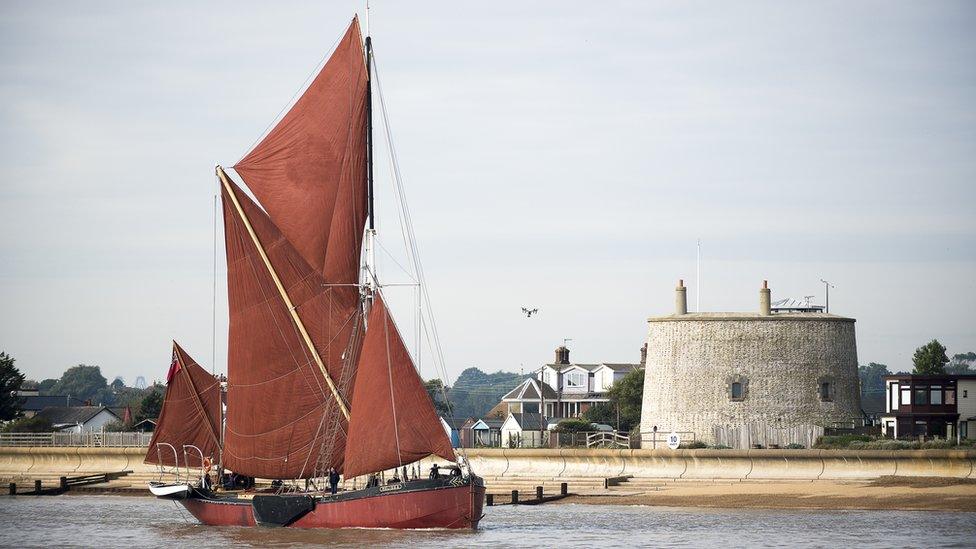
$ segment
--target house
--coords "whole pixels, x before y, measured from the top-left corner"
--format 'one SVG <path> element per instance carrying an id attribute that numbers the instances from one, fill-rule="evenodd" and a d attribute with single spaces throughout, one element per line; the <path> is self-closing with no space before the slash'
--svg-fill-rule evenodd
<path id="1" fill-rule="evenodd" d="M 962 439 L 976 436 L 976 375 L 935 375 L 929 376 L 905 374 L 885 376 L 885 412 L 881 419 L 882 435 L 894 438 L 910 438 L 919 436 Z"/>
<path id="2" fill-rule="evenodd" d="M 486 447 L 500 447 L 502 443 L 501 429 L 504 422 L 502 419 L 485 417 L 487 418 L 469 418 L 462 426 L 460 433 L 460 438 L 461 446 L 465 448 Z"/>
<path id="3" fill-rule="evenodd" d="M 133 425 L 132 428 L 133 431 L 148 432 L 154 432 L 158 422 L 158 418 L 147 418 Z"/>
<path id="4" fill-rule="evenodd" d="M 460 447 L 460 431 L 464 424 L 464 420 L 448 419 L 449 418 L 439 417 L 440 421 L 451 442 L 453 448 L 457 448 Z"/>
<path id="5" fill-rule="evenodd" d="M 59 406 L 45 408 L 36 414 L 37 416 L 46 418 L 51 422 L 54 429 L 65 432 L 72 432 L 79 433 L 83 432 L 100 431 L 108 423 L 122 419 L 105 406 Z"/>
<path id="6" fill-rule="evenodd" d="M 502 397 L 502 403 L 507 406 L 507 413 L 543 413 L 548 417 L 573 418 L 581 416 L 589 407 L 610 401 L 607 393 L 612 385 L 616 383 L 630 372 L 641 368 L 641 364 L 629 363 L 603 363 L 593 364 L 571 363 L 569 359 L 569 349 L 562 345 L 555 350 L 556 358 L 555 363 L 547 364 L 542 367 L 535 378 L 528 379 Z"/>
<path id="7" fill-rule="evenodd" d="M 502 447 L 518 448 L 529 448 L 545 446 L 548 442 L 549 421 L 540 413 L 510 413 L 501 427 Z"/>
<path id="8" fill-rule="evenodd" d="M 45 395 L 30 394 L 21 396 L 23 403 L 21 409 L 25 418 L 30 418 L 36 415 L 42 410 L 49 407 L 82 406 L 86 403 L 78 399 L 69 396 L 59 395 Z"/>

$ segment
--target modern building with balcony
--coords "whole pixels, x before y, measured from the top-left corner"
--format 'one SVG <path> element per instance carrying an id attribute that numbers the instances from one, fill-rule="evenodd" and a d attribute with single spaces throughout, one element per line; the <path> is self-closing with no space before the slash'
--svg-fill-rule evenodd
<path id="1" fill-rule="evenodd" d="M 941 375 L 929 376 L 905 374 L 885 376 L 886 402 L 885 414 L 881 419 L 881 429 L 884 436 L 895 438 L 911 438 L 920 436 L 936 438 L 963 439 L 976 436 L 976 375 Z"/>

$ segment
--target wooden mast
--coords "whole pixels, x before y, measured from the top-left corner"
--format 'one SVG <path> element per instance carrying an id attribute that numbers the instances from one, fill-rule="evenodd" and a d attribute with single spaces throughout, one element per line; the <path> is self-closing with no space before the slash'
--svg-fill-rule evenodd
<path id="1" fill-rule="evenodd" d="M 218 177 L 230 198 L 240 218 L 243 222 L 270 275 L 274 282 L 277 289 L 302 337 L 305 344 L 312 355 L 322 374 L 344 417 L 348 420 L 350 415 L 348 408 L 338 391 L 305 327 L 283 285 L 275 269 L 271 263 L 262 245 L 230 184 L 228 177 L 221 166 L 217 166 L 216 170 Z"/>

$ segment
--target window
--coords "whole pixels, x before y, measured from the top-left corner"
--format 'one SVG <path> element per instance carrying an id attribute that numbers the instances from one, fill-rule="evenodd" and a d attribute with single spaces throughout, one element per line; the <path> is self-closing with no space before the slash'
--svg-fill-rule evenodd
<path id="1" fill-rule="evenodd" d="M 832 400 L 831 397 L 831 386 L 830 382 L 825 381 L 820 383 L 820 397 L 821 401 L 828 401 Z"/>
<path id="2" fill-rule="evenodd" d="M 932 386 L 930 390 L 930 404 L 935 405 L 942 405 L 942 390 L 941 386 Z"/>
<path id="3" fill-rule="evenodd" d="M 910 387 L 902 387 L 901 389 L 900 404 L 904 406 L 905 405 L 911 405 L 911 391 Z"/>
<path id="4" fill-rule="evenodd" d="M 914 393 L 914 400 L 916 405 L 928 405 L 928 387 L 916 387 Z"/>
<path id="5" fill-rule="evenodd" d="M 968 398 L 968 390 L 963 390 L 963 398 Z"/>
<path id="6" fill-rule="evenodd" d="M 946 389 L 945 394 L 945 404 L 950 405 L 956 405 L 955 398 L 955 389 Z"/>
<path id="7" fill-rule="evenodd" d="M 889 384 L 890 402 L 890 410 L 898 410 L 898 395 L 899 387 L 897 383 Z"/>
<path id="8" fill-rule="evenodd" d="M 566 375 L 566 388 L 581 388 L 586 389 L 587 385 L 587 374 L 580 372 L 571 372 Z"/>
<path id="9" fill-rule="evenodd" d="M 739 382 L 733 382 L 731 385 L 731 398 L 734 399 L 741 400 L 743 397 L 742 384 Z"/>

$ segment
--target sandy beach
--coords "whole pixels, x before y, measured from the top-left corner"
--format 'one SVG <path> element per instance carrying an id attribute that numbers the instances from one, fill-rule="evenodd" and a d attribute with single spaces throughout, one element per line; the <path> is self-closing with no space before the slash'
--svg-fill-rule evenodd
<path id="1" fill-rule="evenodd" d="M 655 491 L 614 495 L 571 496 L 559 502 L 584 504 L 732 508 L 846 510 L 911 510 L 976 511 L 976 480 L 935 477 L 883 477 L 873 481 L 746 482 L 704 484 L 694 483 L 669 485 Z"/>

